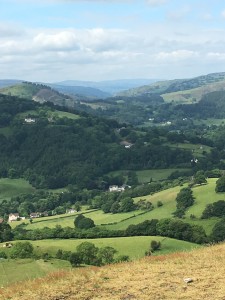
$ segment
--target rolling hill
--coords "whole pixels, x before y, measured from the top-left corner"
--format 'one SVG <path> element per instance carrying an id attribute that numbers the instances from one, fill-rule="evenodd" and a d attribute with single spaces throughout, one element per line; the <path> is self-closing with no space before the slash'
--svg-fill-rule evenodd
<path id="1" fill-rule="evenodd" d="M 14 96 L 30 100 L 33 100 L 40 103 L 48 102 L 52 102 L 55 104 L 60 105 L 64 105 L 75 101 L 71 97 L 67 96 L 56 91 L 45 85 L 27 82 L 23 82 L 15 85 L 10 86 L 0 89 L 0 93 L 5 95 Z"/>
<path id="2" fill-rule="evenodd" d="M 191 103 L 200 100 L 202 96 L 210 92 L 216 91 L 220 91 L 225 89 L 225 73 L 215 73 L 188 79 L 182 79 L 162 81 L 156 82 L 152 84 L 143 86 L 136 88 L 120 93 L 121 96 L 135 96 L 149 94 L 158 94 L 162 96 L 166 102 L 175 101 L 177 103 Z"/>

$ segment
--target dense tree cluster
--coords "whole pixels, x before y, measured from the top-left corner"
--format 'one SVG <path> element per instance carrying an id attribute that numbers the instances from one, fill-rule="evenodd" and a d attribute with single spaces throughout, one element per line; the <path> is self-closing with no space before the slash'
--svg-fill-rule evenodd
<path id="1" fill-rule="evenodd" d="M 213 203 L 207 205 L 202 214 L 201 218 L 203 219 L 207 219 L 213 217 L 225 217 L 225 202 L 224 200 L 220 200 Z"/>
<path id="2" fill-rule="evenodd" d="M 80 214 L 75 218 L 74 223 L 75 227 L 81 229 L 87 229 L 95 227 L 94 221 L 90 218 L 86 217 L 82 214 Z"/>
<path id="3" fill-rule="evenodd" d="M 164 219 L 160 220 L 155 219 L 151 220 L 147 220 L 139 224 L 135 225 L 130 225 L 127 229 L 123 230 L 108 230 L 103 227 L 95 227 L 88 229 L 83 229 L 66 227 L 64 228 L 58 225 L 54 228 L 33 229 L 32 231 L 26 230 L 25 226 L 21 225 L 17 226 L 13 231 L 14 236 L 15 240 L 34 240 L 49 239 L 58 238 L 62 239 L 77 238 L 81 239 L 90 238 L 104 238 L 113 237 L 136 236 L 165 236 L 173 238 L 192 242 L 197 243 L 203 243 L 207 241 L 207 237 L 205 231 L 201 226 L 193 225 L 184 222 L 180 220 L 172 219 Z"/>
<path id="4" fill-rule="evenodd" d="M 176 207 L 177 208 L 175 212 L 174 213 L 175 216 L 179 217 L 183 217 L 184 214 L 186 209 L 194 204 L 194 200 L 193 191 L 189 187 L 187 188 L 182 188 L 178 194 L 177 193 L 176 202 L 177 202 Z"/>
<path id="5" fill-rule="evenodd" d="M 111 183 L 103 180 L 103 176 L 111 171 L 122 169 L 133 170 L 155 168 L 165 168 L 186 163 L 188 166 L 192 156 L 190 152 L 178 148 L 173 149 L 165 145 L 160 145 L 154 141 L 158 135 L 159 130 L 151 130 L 142 137 L 138 137 L 134 130 L 130 129 L 126 138 L 135 143 L 131 149 L 127 149 L 120 144 L 122 137 L 115 132 L 119 125 L 115 120 L 105 120 L 84 114 L 80 114 L 80 118 L 76 120 L 65 118 L 60 118 L 51 123 L 46 116 L 38 114 L 37 121 L 33 124 L 25 124 L 23 119 L 17 114 L 26 111 L 34 110 L 38 107 L 43 107 L 31 101 L 13 98 L 6 96 L 0 96 L 0 103 L 1 115 L 8 114 L 8 121 L 1 126 L 9 126 L 10 136 L 1 135 L 0 154 L 0 176 L 20 177 L 22 176 L 29 180 L 32 185 L 41 188 L 56 188 L 63 187 L 69 184 L 75 185 L 80 188 L 86 188 L 90 189 L 106 187 Z M 137 183 L 135 176 L 129 176 L 130 181 Z M 51 108 L 50 104 L 46 104 Z"/>

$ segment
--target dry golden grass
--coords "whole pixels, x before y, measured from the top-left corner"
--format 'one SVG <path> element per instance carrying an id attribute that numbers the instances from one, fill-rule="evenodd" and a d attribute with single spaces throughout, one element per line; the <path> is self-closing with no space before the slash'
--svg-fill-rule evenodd
<path id="1" fill-rule="evenodd" d="M 45 278 L 15 285 L 1 290 L 0 295 L 0 299 L 25 300 L 31 299 L 40 300 L 96 300 L 100 299 L 107 300 L 168 300 L 180 299 L 211 300 L 225 300 L 225 244 L 205 248 L 187 253 L 177 253 L 164 256 L 154 256 L 130 263 L 124 263 L 102 267 L 94 267 L 79 269 L 69 272 L 62 272 L 54 273 Z M 194 282 L 187 284 L 183 281 L 188 277 L 192 278 Z"/>

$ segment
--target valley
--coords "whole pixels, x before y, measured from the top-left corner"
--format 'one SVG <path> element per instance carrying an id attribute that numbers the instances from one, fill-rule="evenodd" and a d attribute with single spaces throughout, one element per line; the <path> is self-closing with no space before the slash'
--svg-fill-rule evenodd
<path id="1" fill-rule="evenodd" d="M 225 241 L 224 217 L 225 213 L 225 157 L 224 152 L 225 144 L 224 133 L 225 94 L 223 90 L 224 72 L 195 78 L 191 80 L 178 80 L 159 82 L 115 95 L 99 98 L 76 94 L 63 94 L 64 90 L 58 91 L 48 85 L 26 82 L 18 82 L 12 86 L 4 86 L 0 91 L 0 234 L 1 249 L 0 253 L 2 273 L 0 284 L 6 286 L 18 281 L 42 277 L 53 271 L 63 272 L 74 267 L 88 269 L 90 265 L 99 266 L 137 260 L 146 256 L 163 256 L 172 253 L 191 251 L 196 248 L 204 248 L 207 244 Z M 87 260 L 84 255 L 84 248 L 88 253 L 92 259 Z M 194 202 L 188 203 L 191 194 Z M 12 272 L 13 268 L 17 268 L 18 272 Z M 24 275 L 19 278 L 22 269 Z M 178 199 L 183 196 L 180 204 Z"/>

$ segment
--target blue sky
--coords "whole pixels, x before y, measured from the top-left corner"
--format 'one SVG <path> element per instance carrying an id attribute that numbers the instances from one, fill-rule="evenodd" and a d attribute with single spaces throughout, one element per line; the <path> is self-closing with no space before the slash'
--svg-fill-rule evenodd
<path id="1" fill-rule="evenodd" d="M 84 1 L 70 0 L 0 0 L 0 78 L 14 78 L 35 81 L 53 82 L 64 80 L 100 80 L 130 78 L 156 78 L 161 79 L 186 78 L 214 72 L 220 72 L 225 71 L 225 2 L 221 0 L 188 0 L 89 0 Z"/>

